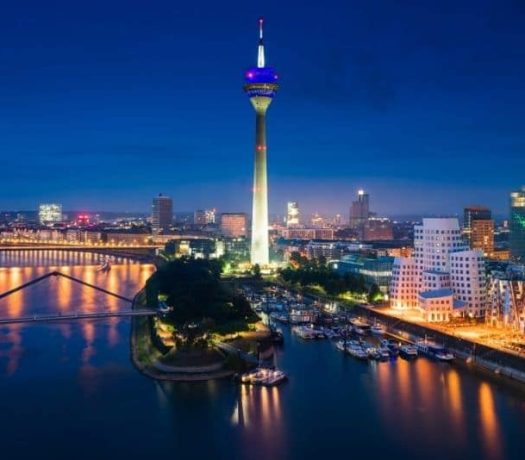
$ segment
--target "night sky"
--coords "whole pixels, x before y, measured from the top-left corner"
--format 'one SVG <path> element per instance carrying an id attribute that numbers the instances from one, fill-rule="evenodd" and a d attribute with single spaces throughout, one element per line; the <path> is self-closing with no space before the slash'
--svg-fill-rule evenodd
<path id="1" fill-rule="evenodd" d="M 242 89 L 244 70 L 256 61 L 257 19 L 262 14 L 266 20 L 267 62 L 279 70 L 281 88 L 268 114 L 270 211 L 283 212 L 286 200 L 297 200 L 305 211 L 346 213 L 358 187 L 369 190 L 373 209 L 385 214 L 457 214 L 466 204 L 486 204 L 497 213 L 506 213 L 509 191 L 525 184 L 525 1 L 330 0 L 205 1 L 19 1 L 3 2 L 0 19 L 0 209 L 35 209 L 39 202 L 58 201 L 67 209 L 147 211 L 152 196 L 160 192 L 173 196 L 175 210 L 215 207 L 230 211 L 250 209 L 255 115 Z"/>

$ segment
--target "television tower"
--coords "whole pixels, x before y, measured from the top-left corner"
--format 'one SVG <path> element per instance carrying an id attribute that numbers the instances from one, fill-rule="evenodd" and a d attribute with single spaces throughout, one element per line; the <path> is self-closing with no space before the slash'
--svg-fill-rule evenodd
<path id="1" fill-rule="evenodd" d="M 266 66 L 263 39 L 263 18 L 259 18 L 259 37 L 257 66 L 246 70 L 244 90 L 248 95 L 256 114 L 256 133 L 252 215 L 251 250 L 251 265 L 265 266 L 269 264 L 268 204 L 267 166 L 266 129 L 266 112 L 278 88 L 277 80 L 278 76 L 273 68 Z"/>

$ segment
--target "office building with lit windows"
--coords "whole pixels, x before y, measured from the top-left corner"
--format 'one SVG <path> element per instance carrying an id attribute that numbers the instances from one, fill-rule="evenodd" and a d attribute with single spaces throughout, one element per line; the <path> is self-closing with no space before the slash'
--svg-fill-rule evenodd
<path id="1" fill-rule="evenodd" d="M 468 246 L 472 249 L 479 249 L 488 257 L 492 256 L 494 252 L 494 221 L 493 221 L 490 209 L 484 207 L 474 206 L 464 208 L 464 235 Z"/>
<path id="2" fill-rule="evenodd" d="M 520 263 L 525 263 L 525 186 L 520 189 L 520 190 L 512 192 L 510 196 L 510 201 L 509 246 L 511 259 Z"/>
<path id="3" fill-rule="evenodd" d="M 368 219 L 370 214 L 369 201 L 369 195 L 362 190 L 358 190 L 357 200 L 353 201 L 351 205 L 349 217 L 349 223 L 350 227 L 355 229 L 360 227 L 366 223 Z"/>
<path id="4" fill-rule="evenodd" d="M 62 222 L 63 218 L 62 213 L 62 204 L 39 204 L 39 220 L 40 224 L 45 225 L 50 225 Z"/>
<path id="5" fill-rule="evenodd" d="M 287 205 L 287 216 L 286 223 L 287 227 L 291 227 L 299 225 L 300 221 L 300 213 L 299 206 L 297 202 L 288 202 Z"/>
<path id="6" fill-rule="evenodd" d="M 216 212 L 215 209 L 207 209 L 205 210 L 196 210 L 194 213 L 194 224 L 199 225 L 203 225 L 214 224 L 215 222 L 215 216 Z"/>
<path id="7" fill-rule="evenodd" d="M 247 237 L 247 217 L 245 213 L 222 213 L 220 216 L 220 227 L 222 235 L 226 237 L 230 238 Z"/>
<path id="8" fill-rule="evenodd" d="M 164 195 L 160 194 L 153 199 L 151 220 L 152 224 L 152 232 L 156 234 L 160 233 L 164 231 L 169 231 L 171 226 L 173 222 L 173 202 L 171 198 Z"/>

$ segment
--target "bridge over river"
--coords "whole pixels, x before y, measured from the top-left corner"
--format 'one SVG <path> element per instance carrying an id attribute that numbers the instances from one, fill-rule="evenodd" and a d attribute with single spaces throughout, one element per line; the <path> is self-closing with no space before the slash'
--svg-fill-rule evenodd
<path id="1" fill-rule="evenodd" d="M 0 324 L 10 324 L 32 322 L 42 322 L 59 321 L 75 319 L 102 318 L 133 316 L 152 316 L 156 314 L 154 310 L 142 308 L 134 308 L 135 299 L 120 294 L 58 270 L 52 270 L 40 276 L 35 277 L 28 281 L 20 285 L 11 288 L 0 294 L 0 301 L 16 295 L 46 280 L 59 278 L 105 295 L 118 300 L 124 307 L 120 306 L 116 309 L 114 304 L 111 308 L 98 308 L 93 311 L 87 311 L 80 309 L 75 309 L 70 305 L 67 311 L 51 311 L 28 313 L 22 311 L 18 314 L 13 314 L 5 315 L 0 309 Z"/>

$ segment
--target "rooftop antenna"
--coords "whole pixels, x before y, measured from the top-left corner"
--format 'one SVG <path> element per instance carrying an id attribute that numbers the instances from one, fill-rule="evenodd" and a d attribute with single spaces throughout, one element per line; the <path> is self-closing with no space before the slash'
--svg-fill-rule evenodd
<path id="1" fill-rule="evenodd" d="M 264 68 L 265 66 L 265 54 L 263 40 L 263 26 L 264 20 L 261 16 L 261 18 L 259 18 L 259 39 L 258 52 L 257 67 L 260 68 Z"/>

